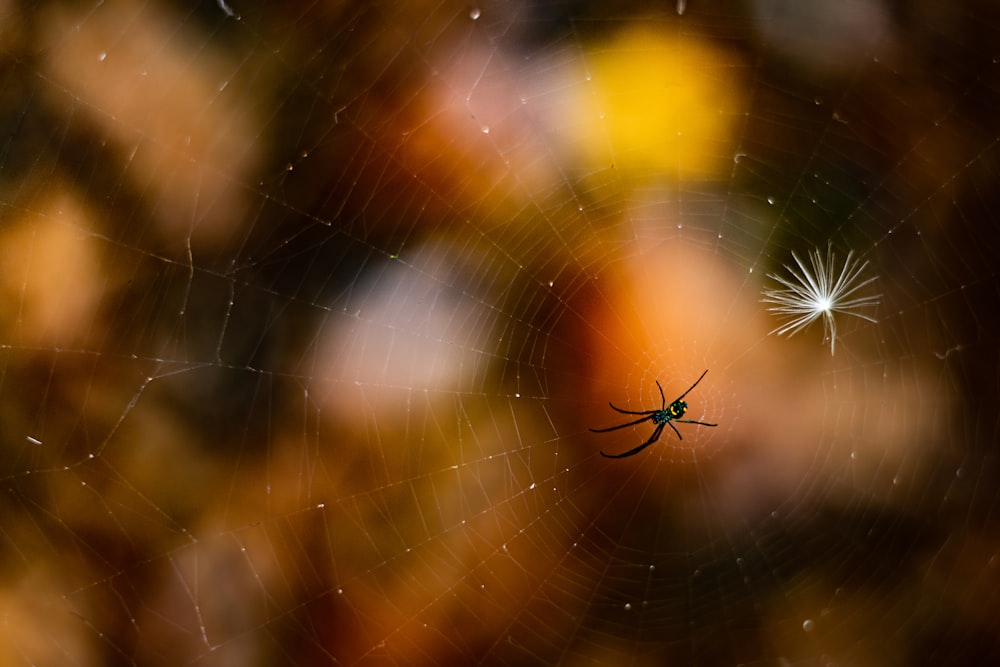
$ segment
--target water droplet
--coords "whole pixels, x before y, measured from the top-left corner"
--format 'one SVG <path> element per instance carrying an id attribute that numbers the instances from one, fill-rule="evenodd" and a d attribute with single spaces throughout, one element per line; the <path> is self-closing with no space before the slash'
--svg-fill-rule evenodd
<path id="1" fill-rule="evenodd" d="M 811 632 L 814 628 L 814 622 L 810 619 L 806 619 L 802 625 L 804 632 Z"/>
<path id="2" fill-rule="evenodd" d="M 773 197 L 769 196 L 767 199 L 768 204 L 773 205 L 775 204 L 775 200 Z"/>
<path id="3" fill-rule="evenodd" d="M 630 603 L 626 603 L 624 606 L 624 608 L 626 611 L 630 611 L 631 609 L 631 605 Z"/>
<path id="4" fill-rule="evenodd" d="M 470 18 L 475 21 L 479 19 L 481 15 L 481 12 L 479 8 L 472 8 L 469 14 Z"/>

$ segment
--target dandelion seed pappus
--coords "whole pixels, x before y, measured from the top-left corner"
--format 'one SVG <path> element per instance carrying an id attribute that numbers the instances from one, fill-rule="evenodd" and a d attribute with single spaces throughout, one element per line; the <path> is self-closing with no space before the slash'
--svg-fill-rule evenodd
<path id="1" fill-rule="evenodd" d="M 777 282 L 782 288 L 764 288 L 761 302 L 775 304 L 767 309 L 785 320 L 769 333 L 791 337 L 822 316 L 824 324 L 824 343 L 829 339 L 832 356 L 835 352 L 837 332 L 835 313 L 850 315 L 874 323 L 878 321 L 861 311 L 879 303 L 880 295 L 854 296 L 862 289 L 875 281 L 876 277 L 861 278 L 869 263 L 854 259 L 854 251 L 849 251 L 840 271 L 835 268 L 835 257 L 830 243 L 825 258 L 818 248 L 807 255 L 809 262 L 809 267 L 792 251 L 792 257 L 798 268 L 788 265 L 784 267 L 791 278 L 769 273 L 767 277 Z"/>

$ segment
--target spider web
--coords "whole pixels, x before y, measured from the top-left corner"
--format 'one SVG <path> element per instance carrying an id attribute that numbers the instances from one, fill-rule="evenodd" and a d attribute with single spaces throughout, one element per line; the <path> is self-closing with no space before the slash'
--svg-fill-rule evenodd
<path id="1" fill-rule="evenodd" d="M 3 141 L 0 145 L 0 407 L 3 417 L 2 630 L 3 664 L 872 664 L 980 664 L 1000 655 L 995 635 L 998 585 L 998 307 L 1000 138 L 1000 16 L 991 3 L 758 2 L 604 3 L 105 2 L 3 4 Z M 776 325 L 759 299 L 768 274 L 828 243 L 841 258 L 851 250 L 876 278 L 877 323 L 840 315 L 833 358 L 817 324 L 789 339 L 766 335 Z M 708 368 L 684 416 L 719 426 L 680 425 L 634 458 L 604 459 L 646 441 L 653 423 L 597 434 L 589 430 L 628 421 L 607 405 L 648 411 L 677 396 Z"/>

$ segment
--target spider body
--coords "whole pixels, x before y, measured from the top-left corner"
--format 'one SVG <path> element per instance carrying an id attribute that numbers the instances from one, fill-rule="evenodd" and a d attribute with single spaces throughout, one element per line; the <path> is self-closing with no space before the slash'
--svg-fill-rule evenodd
<path id="1" fill-rule="evenodd" d="M 601 451 L 601 455 L 608 458 L 622 458 L 635 455 L 658 440 L 665 426 L 669 425 L 677 435 L 679 439 L 683 439 L 673 422 L 682 423 L 690 423 L 713 427 L 718 424 L 682 419 L 688 409 L 687 403 L 683 400 L 686 395 L 698 385 L 707 372 L 707 368 L 696 381 L 683 393 L 667 406 L 661 384 L 656 380 L 657 387 L 661 396 L 661 409 L 642 411 L 630 411 L 619 408 L 610 403 L 610 407 L 619 413 L 633 415 L 641 415 L 641 418 L 627 423 L 603 429 L 588 429 L 594 432 L 608 432 L 650 421 L 656 426 L 650 438 L 642 444 L 621 454 L 611 455 Z"/>
<path id="2" fill-rule="evenodd" d="M 651 415 L 651 420 L 654 424 L 659 425 L 665 424 L 669 422 L 679 420 L 686 412 L 688 407 L 686 402 L 682 401 L 675 401 L 668 408 L 657 410 Z"/>

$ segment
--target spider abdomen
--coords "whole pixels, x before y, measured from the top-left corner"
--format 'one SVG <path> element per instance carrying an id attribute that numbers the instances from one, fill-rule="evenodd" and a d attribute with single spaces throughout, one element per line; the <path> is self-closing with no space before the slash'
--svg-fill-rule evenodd
<path id="1" fill-rule="evenodd" d="M 686 402 L 676 402 L 664 409 L 658 410 L 653 413 L 652 418 L 653 423 L 657 425 L 661 425 L 671 421 L 679 419 L 684 416 L 687 410 L 687 406 Z"/>

